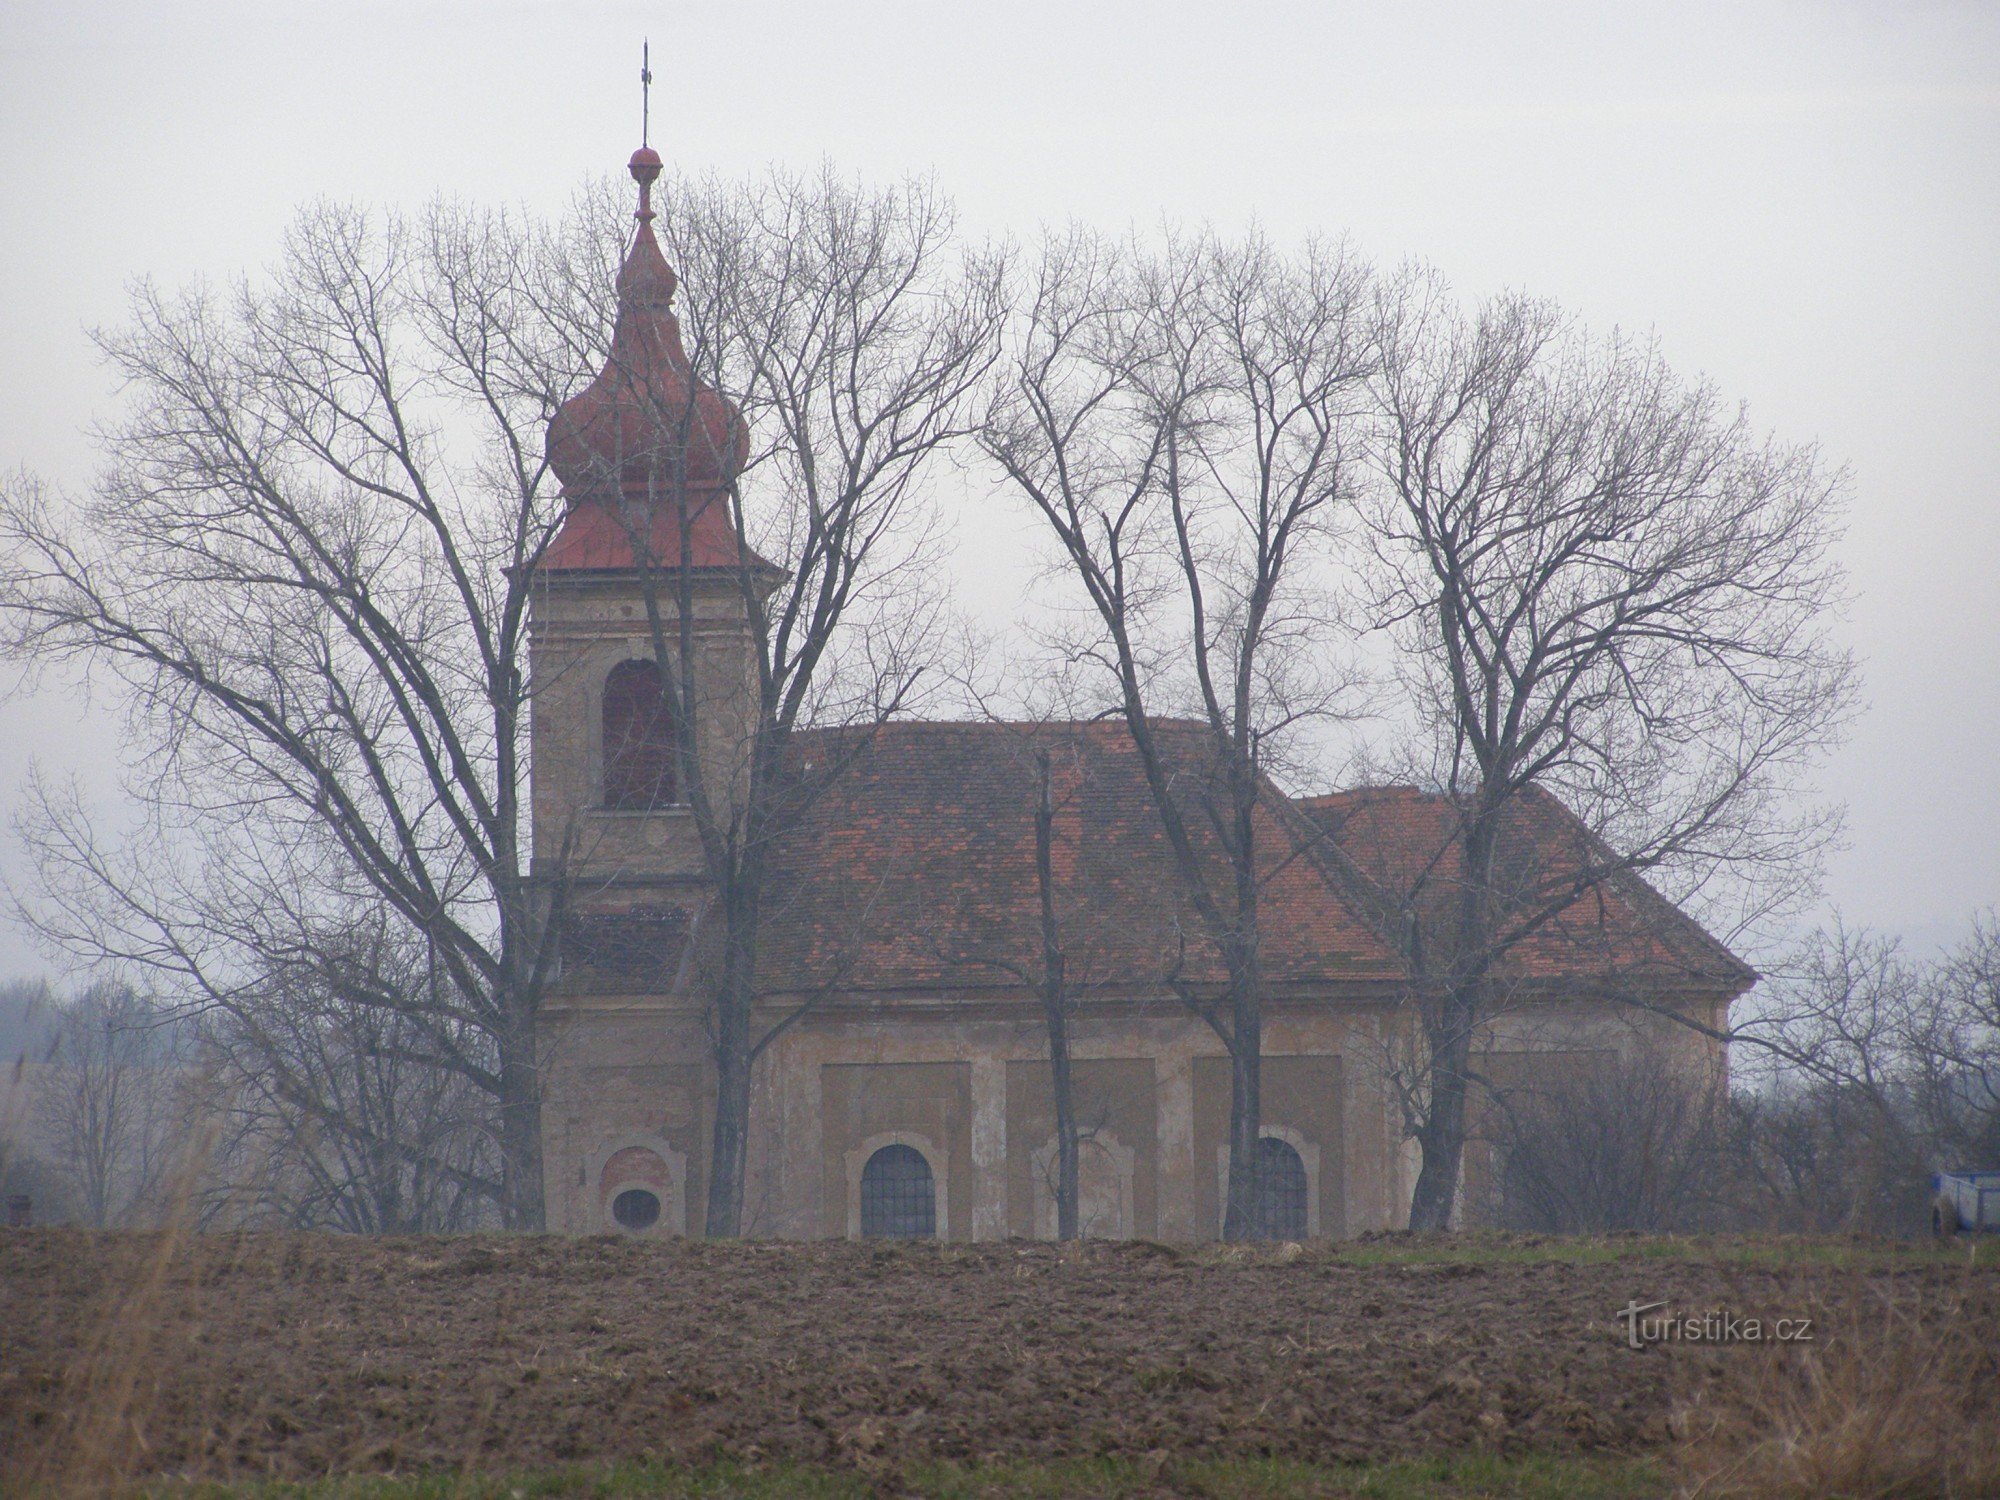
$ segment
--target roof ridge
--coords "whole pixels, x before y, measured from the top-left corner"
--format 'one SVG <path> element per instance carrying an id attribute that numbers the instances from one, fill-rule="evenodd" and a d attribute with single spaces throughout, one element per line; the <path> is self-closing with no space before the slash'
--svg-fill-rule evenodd
<path id="1" fill-rule="evenodd" d="M 1297 827 L 1301 822 L 1311 830 L 1302 843 L 1302 852 L 1320 870 L 1348 906 L 1370 926 L 1408 975 L 1409 967 L 1407 925 L 1409 919 L 1401 901 L 1380 882 L 1373 879 L 1341 848 L 1333 833 L 1313 816 L 1304 799 L 1288 798 L 1280 790 L 1277 801 L 1283 807 L 1283 816 Z"/>

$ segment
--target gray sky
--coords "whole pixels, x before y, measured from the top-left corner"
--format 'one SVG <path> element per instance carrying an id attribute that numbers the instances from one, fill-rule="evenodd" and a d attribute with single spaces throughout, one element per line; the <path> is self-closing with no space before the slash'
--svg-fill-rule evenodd
<path id="1" fill-rule="evenodd" d="M 1869 712 L 1825 778 L 1851 820 L 1828 890 L 1850 918 L 1934 940 L 2000 897 L 2000 156 L 2000 5 L 1987 0 L 1572 4 L 1451 3 L 927 5 L 360 4 L 0 0 L 0 463 L 78 485 L 91 473 L 86 427 L 114 398 L 82 330 L 120 317 L 131 278 L 224 277 L 268 260 L 294 204 L 317 194 L 414 206 L 439 190 L 554 209 L 586 175 L 618 168 L 637 140 L 637 40 L 654 43 L 654 143 L 679 167 L 735 172 L 822 159 L 875 178 L 933 169 L 977 229 L 1028 235 L 1048 220 L 1261 222 L 1276 235 L 1346 231 L 1376 259 L 1428 258 L 1471 295 L 1511 286 L 1556 297 L 1598 325 L 1657 330 L 1671 359 L 1748 401 L 1757 423 L 1822 446 L 1853 471 L 1851 642 L 1866 660 Z M 116 763 L 109 728 L 47 693 L 0 704 L 0 811 L 11 812 L 29 759 L 107 779 Z M 20 937 L 0 927 L 0 976 L 39 966 Z M 980 549 L 1007 543 L 1009 521 L 983 520 Z M 0 869 L 19 871 L 10 834 L 0 833 Z"/>

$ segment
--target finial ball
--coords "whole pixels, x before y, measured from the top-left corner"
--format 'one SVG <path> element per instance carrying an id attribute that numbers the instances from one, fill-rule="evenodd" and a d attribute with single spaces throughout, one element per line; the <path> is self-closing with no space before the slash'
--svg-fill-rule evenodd
<path id="1" fill-rule="evenodd" d="M 643 146 L 634 152 L 628 165 L 628 170 L 633 179 L 643 186 L 650 186 L 661 174 L 663 163 L 659 153 L 648 146 Z"/>

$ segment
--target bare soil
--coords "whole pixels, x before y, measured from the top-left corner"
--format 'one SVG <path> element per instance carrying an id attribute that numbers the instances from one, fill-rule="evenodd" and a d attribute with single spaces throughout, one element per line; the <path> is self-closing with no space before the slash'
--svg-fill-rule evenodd
<path id="1" fill-rule="evenodd" d="M 0 1481 L 98 1464 L 106 1474 L 293 1477 L 424 1468 L 528 1469 L 583 1460 L 788 1461 L 870 1468 L 929 1462 L 1039 1461 L 1101 1455 L 1265 1455 L 1324 1463 L 1472 1450 L 1634 1451 L 1666 1440 L 1675 1396 L 1733 1350 L 1628 1349 L 1614 1313 L 1632 1300 L 1773 1317 L 1821 1304 L 1836 1280 L 1923 1317 L 1971 1317 L 2000 1328 L 2000 1276 L 1931 1264 L 1774 1268 L 1636 1254 L 1599 1263 L 1503 1256 L 1443 1263 L 1372 1263 L 1348 1249 L 1039 1245 L 720 1244 L 497 1237 L 371 1241 L 323 1236 L 160 1236 L 0 1230 Z"/>

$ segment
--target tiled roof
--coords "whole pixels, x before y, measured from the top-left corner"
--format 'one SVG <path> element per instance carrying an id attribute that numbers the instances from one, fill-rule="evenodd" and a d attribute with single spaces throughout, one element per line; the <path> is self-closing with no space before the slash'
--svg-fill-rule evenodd
<path id="1" fill-rule="evenodd" d="M 1122 721 L 1035 725 L 935 722 L 884 725 L 819 799 L 804 824 L 784 845 L 772 873 L 762 965 L 767 986 L 806 987 L 841 972 L 845 987 L 874 990 L 1012 984 L 1005 965 L 1040 967 L 1034 825 L 1037 750 L 1049 753 L 1054 805 L 1053 884 L 1074 984 L 1156 987 L 1171 973 L 1189 984 L 1218 985 L 1224 970 L 1183 892 L 1136 750 Z M 1275 808 L 1258 813 L 1258 839 L 1267 871 L 1261 909 L 1263 973 L 1272 986 L 1322 986 L 1333 981 L 1401 982 L 1403 966 L 1388 944 L 1317 865 L 1301 858 L 1297 834 Z M 1175 780 L 1192 792 L 1208 764 L 1203 730 L 1195 724 L 1162 722 L 1154 729 Z M 838 733 L 801 736 L 800 756 L 816 773 L 855 742 Z M 1218 890 L 1229 889 L 1221 848 L 1199 815 L 1188 818 Z"/>
<path id="2" fill-rule="evenodd" d="M 963 722 L 891 723 L 866 736 L 832 730 L 799 735 L 794 745 L 802 775 L 821 778 L 845 758 L 801 823 L 772 852 L 759 954 L 759 989 L 783 995 L 820 990 L 943 993 L 1017 985 L 1041 966 L 1034 828 L 1038 752 L 1050 757 L 1054 805 L 1053 886 L 1072 987 L 1160 992 L 1169 976 L 1200 987 L 1220 986 L 1224 969 L 1180 883 L 1136 750 L 1122 720 L 1040 725 Z M 1453 887 L 1448 843 L 1452 804 L 1405 788 L 1382 788 L 1293 802 L 1267 783 L 1256 818 L 1262 868 L 1260 958 L 1271 991 L 1351 995 L 1405 984 L 1409 976 L 1396 936 L 1401 900 L 1436 863 L 1419 897 L 1427 907 Z M 1509 961 L 1515 972 L 1541 978 L 1598 978 L 1611 968 L 1740 987 L 1753 977 L 1742 964 L 1636 877 L 1623 877 L 1520 945 Z M 689 930 L 684 917 L 658 910 L 587 920 L 588 936 L 570 950 L 608 982 L 629 982 L 680 954 Z M 1186 721 L 1155 721 L 1154 730 L 1216 890 L 1229 890 L 1226 861 L 1196 797 L 1211 763 L 1205 727 Z M 1519 851 L 1533 847 L 1550 869 L 1568 852 L 1573 870 L 1589 835 L 1557 802 L 1524 801 L 1510 869 L 1527 869 Z"/>
<path id="3" fill-rule="evenodd" d="M 1754 972 L 1634 872 L 1621 869 L 1593 881 L 1587 873 L 1616 865 L 1607 848 L 1557 798 L 1535 787 L 1514 796 L 1504 811 L 1495 864 L 1502 908 L 1519 924 L 1524 916 L 1556 911 L 1507 949 L 1496 970 L 1504 977 L 1550 981 L 1640 977 L 1746 986 L 1755 978 Z M 1463 886 L 1459 804 L 1451 798 L 1406 786 L 1383 786 L 1303 799 L 1297 805 L 1326 829 L 1347 870 L 1366 878 L 1389 906 L 1404 904 L 1422 921 L 1432 942 L 1447 941 Z"/>
<path id="4" fill-rule="evenodd" d="M 669 503 L 648 507 L 650 562 L 656 568 L 735 569 L 747 559 L 755 566 L 770 567 L 744 548 L 730 519 L 727 503 L 717 491 L 691 494 L 692 516 L 683 553 L 680 520 Z M 541 560 L 541 567 L 549 572 L 622 571 L 637 568 L 630 532 L 609 504 L 588 498 L 572 505 Z"/>
<path id="5" fill-rule="evenodd" d="M 678 281 L 651 228 L 650 190 L 660 171 L 657 155 L 642 147 L 629 166 L 640 187 L 639 224 L 617 277 L 618 308 L 607 362 L 589 384 L 562 404 L 548 425 L 544 451 L 570 508 L 540 564 L 547 573 L 633 569 L 633 539 L 619 515 L 645 516 L 650 563 L 660 567 L 720 568 L 737 566 L 746 556 L 722 496 L 729 478 L 744 471 L 750 432 L 735 404 L 695 374 L 672 305 Z M 689 520 L 685 542 L 680 533 L 683 512 Z"/>

